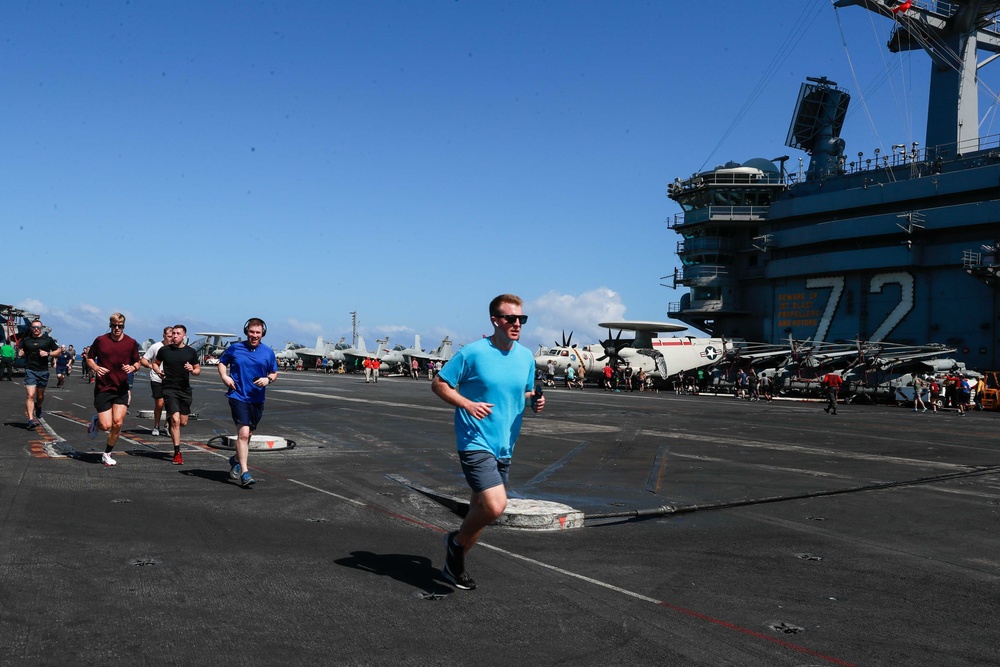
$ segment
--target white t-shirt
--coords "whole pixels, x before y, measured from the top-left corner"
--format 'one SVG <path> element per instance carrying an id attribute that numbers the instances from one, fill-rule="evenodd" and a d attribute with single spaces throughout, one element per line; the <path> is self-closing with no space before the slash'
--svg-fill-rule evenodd
<path id="1" fill-rule="evenodd" d="M 163 342 L 159 341 L 151 345 L 147 350 L 143 356 L 147 361 L 151 362 L 156 359 L 157 352 L 163 347 Z M 162 377 L 158 375 L 151 367 L 149 373 L 150 381 L 159 383 L 162 382 Z"/>

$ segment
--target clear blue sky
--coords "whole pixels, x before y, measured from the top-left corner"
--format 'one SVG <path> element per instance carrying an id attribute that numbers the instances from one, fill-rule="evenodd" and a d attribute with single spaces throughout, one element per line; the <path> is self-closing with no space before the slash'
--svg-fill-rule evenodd
<path id="1" fill-rule="evenodd" d="M 161 325 L 183 322 L 192 330 L 238 330 L 251 314 L 267 319 L 270 344 L 350 336 L 353 309 L 368 343 L 389 334 L 391 342 L 435 347 L 444 334 L 464 344 L 490 331 L 485 306 L 496 293 L 515 292 L 527 301 L 526 344 L 551 343 L 561 329 L 576 330 L 575 341 L 594 342 L 602 318 L 660 320 L 681 292 L 659 286 L 674 269 L 677 237 L 664 223 L 680 209 L 664 195 L 667 182 L 726 161 L 793 154 L 783 145 L 799 85 L 806 76 L 827 76 L 855 94 L 844 135 L 849 155 L 923 138 L 928 61 L 922 53 L 894 55 L 883 49 L 891 24 L 859 8 L 835 10 L 829 0 L 770 0 L 764 3 L 412 1 L 402 2 L 106 2 L 8 2 L 0 5 L 1 177 L 0 221 L 9 273 L 0 301 L 39 311 L 60 341 L 81 346 L 105 331 L 109 312 L 123 311 L 134 338 L 158 337 Z M 871 88 L 871 124 L 858 93 Z M 841 41 L 842 23 L 857 81 Z"/>

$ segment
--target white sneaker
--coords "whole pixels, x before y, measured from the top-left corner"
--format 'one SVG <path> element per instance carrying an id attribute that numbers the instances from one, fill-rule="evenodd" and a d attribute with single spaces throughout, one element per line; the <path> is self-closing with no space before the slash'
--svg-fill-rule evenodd
<path id="1" fill-rule="evenodd" d="M 92 439 L 96 438 L 98 431 L 98 416 L 96 413 L 92 418 L 88 427 L 87 433 L 89 438 Z M 109 465 L 115 465 L 113 463 Z"/>
<path id="2" fill-rule="evenodd" d="M 111 457 L 109 453 L 106 452 L 102 454 L 102 461 L 105 466 L 110 467 L 115 466 L 117 462 Z"/>
<path id="3" fill-rule="evenodd" d="M 160 434 L 159 429 L 157 428 L 153 428 L 151 432 L 151 435 L 154 436 L 159 436 Z"/>

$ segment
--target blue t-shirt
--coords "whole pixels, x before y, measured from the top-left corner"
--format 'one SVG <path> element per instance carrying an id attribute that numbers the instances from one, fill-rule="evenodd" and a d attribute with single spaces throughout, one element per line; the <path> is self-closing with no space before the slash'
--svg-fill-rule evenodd
<path id="1" fill-rule="evenodd" d="M 456 408 L 454 424 L 458 451 L 481 450 L 490 451 L 497 459 L 510 459 L 520 430 L 525 403 L 525 392 L 531 391 L 535 373 L 534 357 L 529 350 L 516 342 L 508 352 L 495 347 L 490 338 L 485 338 L 465 346 L 448 361 L 438 375 L 468 400 L 493 404 L 492 414 L 479 421 L 463 409 Z"/>
<path id="2" fill-rule="evenodd" d="M 219 363 L 226 366 L 229 374 L 235 383 L 235 389 L 228 390 L 226 396 L 247 403 L 263 403 L 265 399 L 265 389 L 253 384 L 256 379 L 278 371 L 276 357 L 272 349 L 265 344 L 261 343 L 255 348 L 250 348 L 246 341 L 240 341 L 227 346 L 220 358 Z"/>

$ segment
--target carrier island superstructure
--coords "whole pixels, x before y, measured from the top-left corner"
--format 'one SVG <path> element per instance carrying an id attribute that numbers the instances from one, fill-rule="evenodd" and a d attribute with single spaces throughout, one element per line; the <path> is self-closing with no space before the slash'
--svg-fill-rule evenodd
<path id="1" fill-rule="evenodd" d="M 858 5 L 896 22 L 888 47 L 890 51 L 925 49 L 932 66 L 925 144 L 896 145 L 882 152 L 849 154 L 840 133 L 851 97 L 827 78 L 809 78 L 801 87 L 786 144 L 809 154 L 808 168 L 795 169 L 788 156 L 727 164 L 668 184 L 668 194 L 684 211 L 668 220 L 668 227 L 682 236 L 676 249 L 682 266 L 673 276 L 673 284 L 690 290 L 668 308 L 669 315 L 716 336 L 775 343 L 792 339 L 818 342 L 862 340 L 912 344 L 938 343 L 956 349 L 954 356 L 972 368 L 1000 369 L 997 341 L 999 312 L 997 246 L 1000 241 L 1000 136 L 978 136 L 977 69 L 1000 54 L 1000 36 L 995 21 L 1000 2 L 901 2 L 897 0 L 838 0 L 837 6 Z"/>

